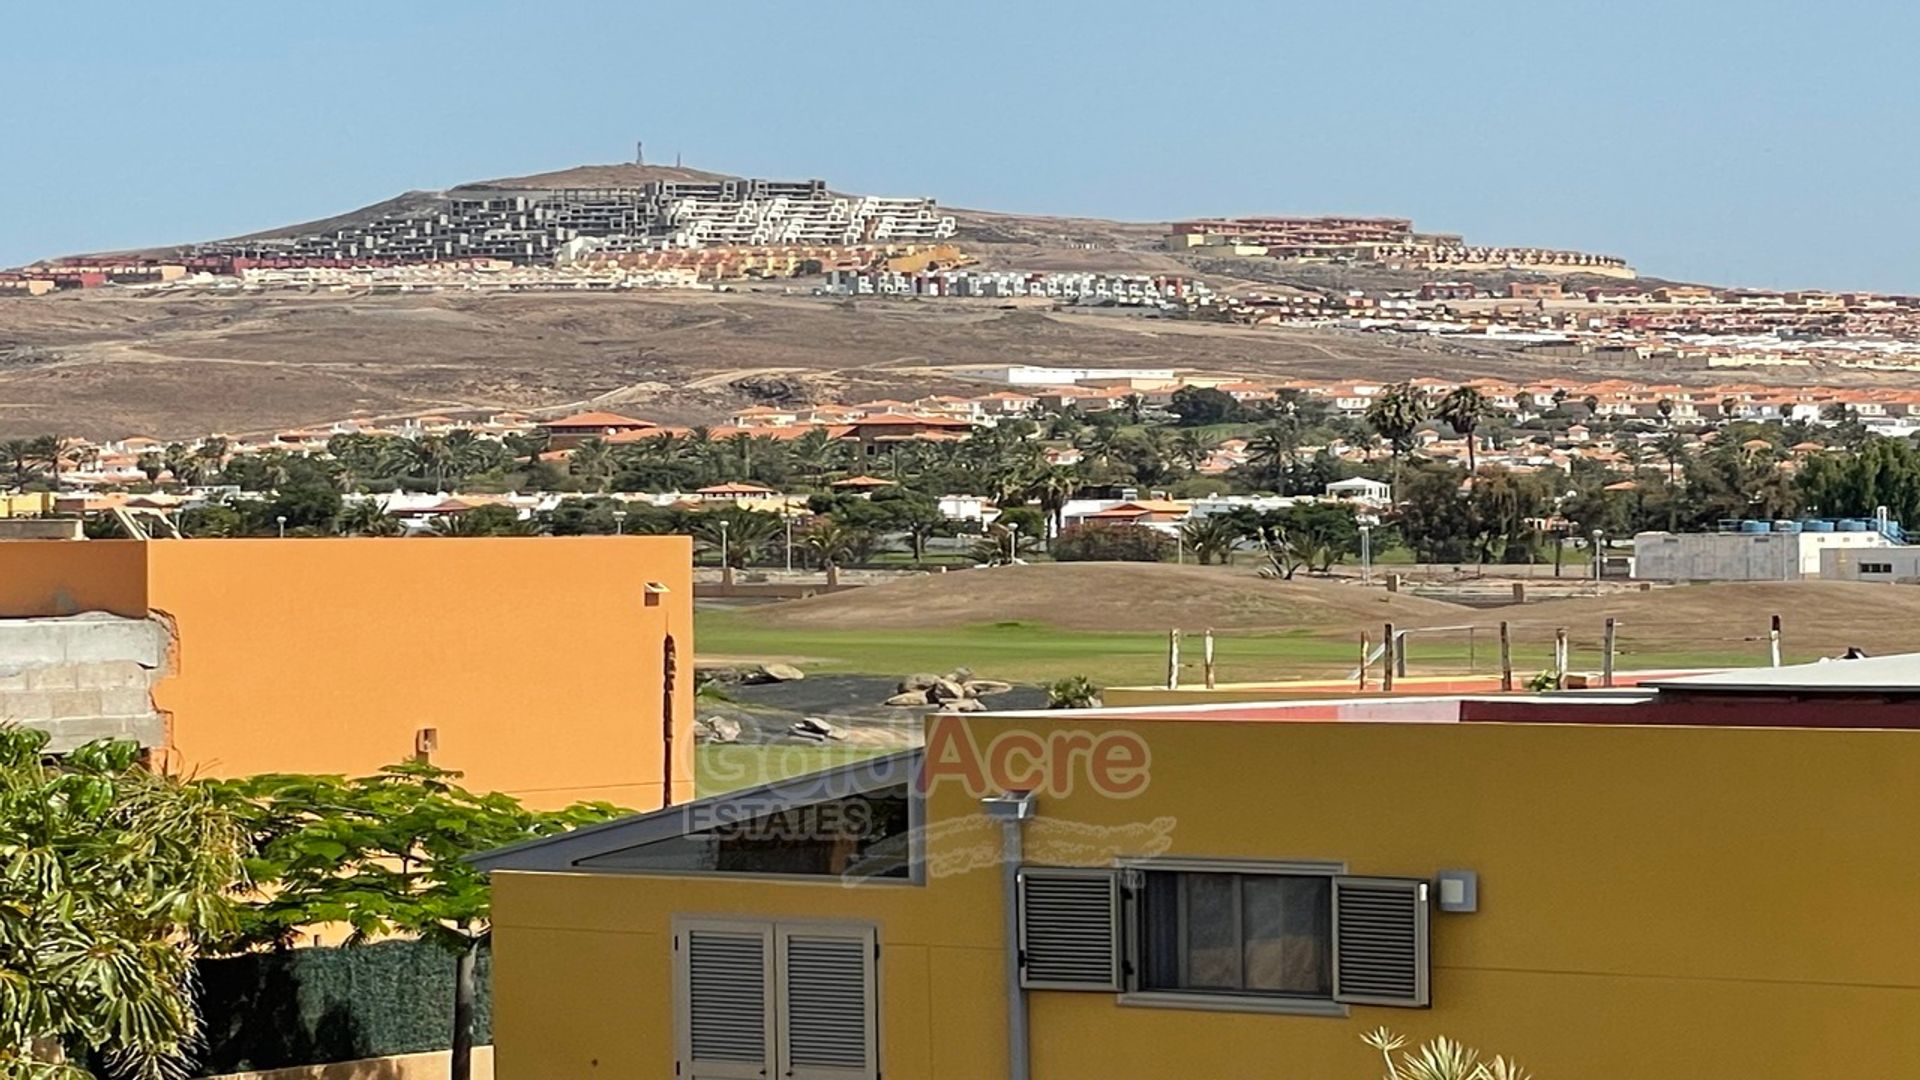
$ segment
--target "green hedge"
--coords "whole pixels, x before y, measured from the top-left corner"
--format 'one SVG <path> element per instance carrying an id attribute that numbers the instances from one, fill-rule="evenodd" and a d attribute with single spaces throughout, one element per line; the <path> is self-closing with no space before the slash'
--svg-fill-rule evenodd
<path id="1" fill-rule="evenodd" d="M 200 1005 L 205 1023 L 206 1046 L 194 1075 L 203 1076 L 448 1049 L 450 1042 L 455 957 L 448 950 L 420 941 L 392 941 L 359 946 L 297 949 L 204 961 L 200 964 Z M 490 955 L 483 949 L 477 965 L 476 1044 L 490 1042 Z"/>

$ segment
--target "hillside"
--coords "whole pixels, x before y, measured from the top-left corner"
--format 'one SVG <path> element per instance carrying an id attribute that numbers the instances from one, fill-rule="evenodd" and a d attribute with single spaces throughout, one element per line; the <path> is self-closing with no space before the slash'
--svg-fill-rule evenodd
<path id="1" fill-rule="evenodd" d="M 756 612 L 756 621 L 773 628 L 850 627 L 905 630 L 1006 622 L 1034 623 L 1063 629 L 1117 631 L 1245 629 L 1345 632 L 1393 620 L 1409 624 L 1458 622 L 1465 609 L 1443 602 L 1318 579 L 1271 581 L 1256 577 L 1250 569 L 1125 563 L 1060 563 L 996 568 L 927 575 L 768 607 Z"/>

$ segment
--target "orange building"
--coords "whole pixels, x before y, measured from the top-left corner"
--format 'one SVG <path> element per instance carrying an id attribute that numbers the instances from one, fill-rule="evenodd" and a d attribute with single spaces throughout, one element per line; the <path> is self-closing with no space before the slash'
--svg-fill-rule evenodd
<path id="1" fill-rule="evenodd" d="M 0 618 L 58 617 L 93 611 L 162 622 L 168 630 L 170 659 L 151 684 L 154 707 L 166 720 L 167 766 L 217 776 L 267 772 L 366 773 L 424 751 L 435 764 L 462 771 L 470 788 L 509 792 L 538 807 L 591 798 L 642 809 L 658 807 L 669 783 L 676 803 L 693 797 L 691 551 L 688 537 L 644 537 L 101 541 L 23 541 L 0 544 Z M 665 675 L 670 651 L 677 669 L 670 686 Z"/>

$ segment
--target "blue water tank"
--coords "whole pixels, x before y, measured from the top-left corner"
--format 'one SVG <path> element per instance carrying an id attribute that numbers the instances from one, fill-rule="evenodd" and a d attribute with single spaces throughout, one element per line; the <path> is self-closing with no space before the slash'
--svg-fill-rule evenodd
<path id="1" fill-rule="evenodd" d="M 1799 533 L 1801 529 L 1799 522 L 1780 518 L 1772 523 L 1773 531 L 1779 533 Z"/>
<path id="2" fill-rule="evenodd" d="M 1861 519 L 1844 519 L 1839 522 L 1839 532 L 1862 532 L 1869 531 L 1870 523 Z"/>
<path id="3" fill-rule="evenodd" d="M 1757 520 L 1743 520 L 1740 524 L 1740 532 L 1748 534 L 1768 533 L 1771 529 L 1769 521 Z"/>
<path id="4" fill-rule="evenodd" d="M 1831 533 L 1835 531 L 1835 524 L 1832 520 L 1824 519 L 1813 519 L 1804 523 L 1804 531 L 1816 533 Z"/>

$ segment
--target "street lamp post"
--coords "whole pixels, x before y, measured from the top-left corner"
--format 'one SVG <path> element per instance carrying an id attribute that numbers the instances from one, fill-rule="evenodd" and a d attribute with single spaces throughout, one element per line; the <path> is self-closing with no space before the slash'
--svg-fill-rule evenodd
<path id="1" fill-rule="evenodd" d="M 1018 522 L 1009 522 L 1009 536 L 1008 555 L 1009 565 L 1013 565 L 1017 560 L 1017 544 Z"/>
<path id="2" fill-rule="evenodd" d="M 616 509 L 612 514 L 616 524 L 616 536 L 623 535 L 624 525 L 624 521 L 627 516 L 627 512 L 623 509 Z"/>
<path id="3" fill-rule="evenodd" d="M 1602 579 L 1602 563 L 1601 546 L 1603 534 L 1603 530 L 1597 528 L 1592 531 L 1591 557 L 1593 562 L 1593 579 L 1597 583 Z"/>
<path id="4" fill-rule="evenodd" d="M 790 508 L 784 508 L 782 513 L 785 529 L 785 570 L 790 573 L 793 568 L 792 562 L 793 552 L 793 526 Z"/>
<path id="5" fill-rule="evenodd" d="M 1363 585 L 1371 585 L 1371 525 L 1362 523 L 1359 527 L 1362 580 Z"/>
<path id="6" fill-rule="evenodd" d="M 286 534 L 286 523 L 287 519 L 285 515 L 276 515 L 277 534 L 279 538 L 284 538 Z"/>
<path id="7" fill-rule="evenodd" d="M 721 538 L 721 557 L 722 585 L 731 586 L 731 575 L 728 526 L 729 522 L 722 519 L 719 523 Z"/>

